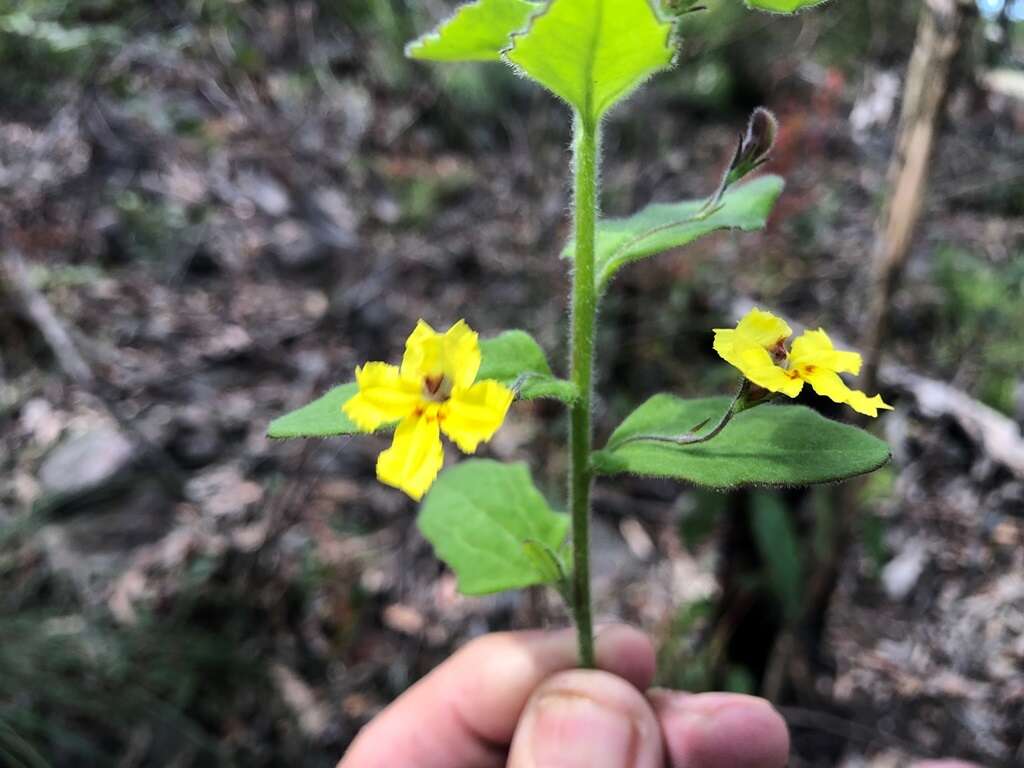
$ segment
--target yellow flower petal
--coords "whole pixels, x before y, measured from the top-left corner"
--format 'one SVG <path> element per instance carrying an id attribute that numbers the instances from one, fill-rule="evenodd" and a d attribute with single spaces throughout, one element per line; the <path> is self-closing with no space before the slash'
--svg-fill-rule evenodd
<path id="1" fill-rule="evenodd" d="M 740 321 L 735 329 L 715 329 L 713 348 L 724 360 L 740 370 L 748 380 L 770 391 L 784 393 L 791 397 L 796 397 L 802 389 L 802 382 L 788 375 L 785 369 L 776 364 L 772 354 L 792 333 L 791 328 L 781 319 L 767 312 L 754 308 Z"/>
<path id="2" fill-rule="evenodd" d="M 484 380 L 466 389 L 456 388 L 445 405 L 444 417 L 440 425 L 444 432 L 465 453 L 474 453 L 480 443 L 489 440 L 500 427 L 513 400 L 515 393 L 495 380 Z"/>
<path id="3" fill-rule="evenodd" d="M 735 329 L 714 329 L 714 334 L 713 349 L 727 362 L 735 367 L 739 368 L 739 356 L 736 348 L 737 336 Z"/>
<path id="4" fill-rule="evenodd" d="M 801 373 L 802 377 L 811 385 L 815 392 L 830 399 L 834 402 L 848 405 L 856 411 L 867 416 L 877 417 L 879 409 L 885 409 L 892 410 L 892 407 L 885 403 L 879 394 L 871 397 L 860 391 L 851 389 L 845 384 L 837 373 L 821 368 L 814 368 L 811 372 Z"/>
<path id="5" fill-rule="evenodd" d="M 404 378 L 421 380 L 429 376 L 437 376 L 443 374 L 442 351 L 442 336 L 435 331 L 431 326 L 421 319 L 406 342 L 405 351 L 401 365 L 401 373 Z"/>
<path id="6" fill-rule="evenodd" d="M 464 320 L 460 320 L 443 335 L 443 354 L 444 376 L 457 388 L 468 388 L 473 384 L 481 363 L 481 353 L 478 340 L 478 334 L 472 330 Z"/>
<path id="7" fill-rule="evenodd" d="M 879 394 L 869 398 L 864 392 L 856 390 L 851 390 L 849 399 L 846 403 L 857 412 L 877 419 L 879 410 L 894 410 L 892 406 L 884 402 Z"/>
<path id="8" fill-rule="evenodd" d="M 847 372 L 856 375 L 861 371 L 862 357 L 857 353 L 853 352 L 836 350 L 827 334 L 821 329 L 814 331 L 806 331 L 794 341 L 790 355 L 790 368 L 799 369 L 807 365 L 823 368 L 840 373 Z"/>
<path id="9" fill-rule="evenodd" d="M 424 415 L 408 417 L 402 421 L 395 433 L 392 446 L 379 455 L 377 463 L 377 477 L 381 482 L 400 489 L 416 501 L 420 500 L 435 480 L 443 464 L 443 449 L 440 439 L 438 420 Z"/>
<path id="10" fill-rule="evenodd" d="M 713 348 L 724 360 L 741 371 L 745 378 L 757 385 L 774 392 L 782 392 L 791 397 L 796 397 L 802 389 L 803 383 L 797 378 L 791 377 L 786 370 L 776 364 L 768 348 L 733 329 L 716 329 Z M 773 341 L 772 346 L 776 345 L 779 341 Z"/>
<path id="11" fill-rule="evenodd" d="M 481 355 L 477 334 L 461 319 L 443 334 L 438 333 L 428 324 L 421 319 L 406 343 L 406 348 L 401 367 L 403 377 L 422 380 L 426 378 L 443 377 L 449 387 L 469 387 L 473 382 L 481 364 Z"/>
<path id="12" fill-rule="evenodd" d="M 370 432 L 378 428 L 382 424 L 398 421 L 414 411 L 421 398 L 420 387 L 418 383 L 402 378 L 398 367 L 379 362 L 371 362 L 356 368 L 355 375 L 360 391 L 343 405 L 343 411 L 362 430 Z"/>
<path id="13" fill-rule="evenodd" d="M 822 368 L 813 368 L 812 370 L 802 372 L 802 378 L 809 383 L 817 394 L 826 397 L 839 404 L 845 404 L 849 399 L 851 391 L 838 375 L 833 371 Z"/>
<path id="14" fill-rule="evenodd" d="M 755 307 L 748 312 L 740 321 L 735 329 L 738 336 L 747 342 L 753 343 L 770 350 L 780 342 L 789 338 L 792 334 L 792 330 L 784 320 L 768 312 L 763 311 Z"/>
<path id="15" fill-rule="evenodd" d="M 775 364 L 769 352 L 762 347 L 753 345 L 733 349 L 733 356 L 736 361 L 732 364 L 739 369 L 748 380 L 757 385 L 772 392 L 780 392 L 792 398 L 796 397 L 802 389 L 803 383 L 799 378 L 789 375 L 786 370 Z"/>
<path id="16" fill-rule="evenodd" d="M 758 347 L 770 352 L 792 334 L 792 330 L 784 321 L 770 313 L 754 308 L 740 321 L 735 329 L 715 329 L 714 350 L 728 362 L 737 367 L 741 352 L 752 347 Z"/>

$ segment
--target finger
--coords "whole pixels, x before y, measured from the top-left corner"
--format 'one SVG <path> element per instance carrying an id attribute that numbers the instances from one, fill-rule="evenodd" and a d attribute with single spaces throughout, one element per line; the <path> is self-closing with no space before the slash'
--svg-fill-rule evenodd
<path id="1" fill-rule="evenodd" d="M 340 763 L 338 768 L 371 768 L 414 765 L 418 768 L 471 768 L 503 765 L 506 750 L 528 697 L 546 677 L 577 665 L 577 651 L 574 630 L 552 632 L 537 631 L 493 634 L 474 640 L 405 693 L 361 731 Z M 596 652 L 598 667 L 619 676 L 641 690 L 650 685 L 655 667 L 654 649 L 648 638 L 637 630 L 623 625 L 612 625 L 597 631 Z"/>
<path id="2" fill-rule="evenodd" d="M 602 671 L 573 670 L 556 674 L 541 684 L 531 697 L 514 736 L 508 762 L 508 768 L 663 768 L 663 755 L 661 733 L 650 704 L 636 688 L 619 677 Z"/>
<path id="3" fill-rule="evenodd" d="M 749 696 L 719 693 L 689 694 L 666 691 L 653 691 L 648 695 L 660 724 L 672 768 L 782 768 L 787 764 L 789 755 L 789 735 L 785 722 L 778 712 L 765 700 Z"/>

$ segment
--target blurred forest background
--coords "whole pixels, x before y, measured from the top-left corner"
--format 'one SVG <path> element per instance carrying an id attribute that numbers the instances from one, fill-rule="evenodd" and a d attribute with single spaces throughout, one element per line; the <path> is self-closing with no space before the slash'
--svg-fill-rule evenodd
<path id="1" fill-rule="evenodd" d="M 417 317 L 442 326 L 463 316 L 483 334 L 524 326 L 558 359 L 565 348 L 567 272 L 557 255 L 567 235 L 567 118 L 562 106 L 499 66 L 423 66 L 403 59 L 402 45 L 451 11 L 451 0 L 0 0 L 0 763 L 12 766 L 332 766 L 362 723 L 470 636 L 502 628 L 566 623 L 557 599 L 542 591 L 464 600 L 414 528 L 414 504 L 372 480 L 377 439 L 269 443 L 267 421 L 345 380 L 363 359 L 395 359 Z M 794 731 L 794 766 L 905 766 L 912 757 L 957 756 L 995 767 L 1024 764 L 1024 152 L 1024 1 L 987 0 L 963 10 L 912 246 L 887 293 L 880 390 L 898 409 L 876 425 L 894 448 L 894 464 L 861 483 L 802 492 L 714 494 L 654 481 L 601 482 L 595 496 L 598 613 L 640 624 L 658 640 L 662 684 L 764 693 L 778 704 Z M 775 109 L 784 127 L 770 168 L 789 185 L 766 233 L 718 236 L 627 270 L 604 304 L 597 439 L 651 392 L 728 393 L 735 374 L 712 355 L 710 328 L 730 324 L 750 301 L 860 344 L 881 291 L 874 264 L 908 66 L 923 1 L 839 0 L 795 20 L 749 13 L 739 0 L 708 0 L 709 10 L 687 18 L 680 61 L 610 119 L 605 139 L 606 213 L 625 214 L 650 201 L 709 195 L 753 106 Z M 529 460 L 552 500 L 563 499 L 562 411 L 554 405 L 523 404 L 487 450 Z"/>

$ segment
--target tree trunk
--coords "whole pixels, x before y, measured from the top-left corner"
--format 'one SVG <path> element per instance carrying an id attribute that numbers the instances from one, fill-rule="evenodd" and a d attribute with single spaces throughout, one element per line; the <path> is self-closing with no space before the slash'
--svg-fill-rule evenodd
<path id="1" fill-rule="evenodd" d="M 860 381 L 864 391 L 876 393 L 884 338 L 887 334 L 893 297 L 910 254 L 916 229 L 920 219 L 942 113 L 951 80 L 953 63 L 969 28 L 968 20 L 974 9 L 973 0 L 923 0 L 916 38 L 905 80 L 901 114 L 887 179 L 885 203 L 877 223 L 871 260 L 872 278 L 869 296 L 869 315 L 860 345 L 865 357 Z M 807 633 L 808 653 L 820 647 L 828 610 L 844 562 L 854 540 L 853 522 L 862 483 L 855 480 L 836 488 L 832 496 L 836 517 L 828 553 L 816 567 L 810 579 L 803 626 Z M 862 416 L 858 421 L 863 425 L 868 419 Z"/>
<path id="2" fill-rule="evenodd" d="M 973 5 L 961 0 L 924 0 L 916 38 L 905 82 L 902 109 L 895 146 L 887 178 L 887 199 L 876 227 L 875 243 L 872 255 L 872 281 L 868 321 L 862 344 L 865 360 L 862 382 L 865 391 L 875 391 L 883 339 L 887 331 L 892 299 L 909 256 L 927 187 L 928 177 L 942 110 L 948 90 L 953 60 L 959 50 Z"/>

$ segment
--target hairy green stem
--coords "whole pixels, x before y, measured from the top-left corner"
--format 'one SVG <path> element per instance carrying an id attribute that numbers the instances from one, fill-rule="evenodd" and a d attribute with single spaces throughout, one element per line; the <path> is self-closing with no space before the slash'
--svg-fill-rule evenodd
<path id="1" fill-rule="evenodd" d="M 569 430 L 570 456 L 569 492 L 572 521 L 573 556 L 572 595 L 581 666 L 588 669 L 595 666 L 589 555 L 590 551 L 590 495 L 592 476 L 590 461 L 592 446 L 591 408 L 592 404 L 595 324 L 597 305 L 594 268 L 596 227 L 598 206 L 598 173 L 599 129 L 596 123 L 577 116 L 574 127 L 574 220 L 576 249 L 574 263 L 572 301 L 571 376 L 579 394 L 571 409 Z"/>

